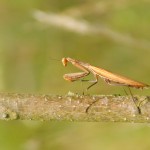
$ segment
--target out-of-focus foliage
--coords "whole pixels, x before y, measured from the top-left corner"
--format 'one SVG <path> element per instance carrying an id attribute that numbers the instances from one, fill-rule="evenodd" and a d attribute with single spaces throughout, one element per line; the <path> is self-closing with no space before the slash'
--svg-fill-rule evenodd
<path id="1" fill-rule="evenodd" d="M 65 94 L 69 91 L 80 93 L 90 84 L 84 82 L 82 86 L 81 82 L 67 83 L 62 77 L 64 73 L 79 71 L 76 68 L 70 65 L 66 68 L 61 65 L 61 57 L 72 57 L 112 71 L 132 78 L 136 80 L 145 82 L 150 84 L 150 58 L 149 60 L 150 52 L 150 0 L 106 0 L 91 0 L 60 0 L 44 0 L 33 0 L 29 1 L 23 0 L 0 0 L 0 56 L 1 60 L 0 67 L 0 88 L 2 92 L 44 93 L 51 94 Z M 150 148 L 149 139 L 149 127 L 144 125 L 114 124 L 86 123 L 58 123 L 20 122 L 9 122 L 5 123 L 1 122 L 0 129 L 0 148 L 4 150 L 28 150 L 69 149 L 85 149 L 89 150 L 96 149 L 127 149 L 146 150 Z M 44 12 L 49 12 L 69 16 L 79 20 L 83 20 L 89 23 L 91 26 L 98 27 L 102 26 L 108 28 L 115 33 L 119 33 L 123 36 L 131 37 L 136 40 L 136 44 L 127 44 L 123 42 L 115 41 L 107 36 L 100 34 L 82 34 L 67 30 L 60 27 L 54 26 L 44 23 L 38 22 L 33 16 L 34 10 L 40 10 Z M 124 94 L 122 87 L 111 87 L 100 80 L 100 83 L 88 91 L 89 94 Z M 149 90 L 140 91 L 138 90 L 133 90 L 133 93 L 143 95 L 149 94 Z M 86 78 L 91 80 L 92 76 Z M 59 61 L 52 60 L 57 58 Z"/>

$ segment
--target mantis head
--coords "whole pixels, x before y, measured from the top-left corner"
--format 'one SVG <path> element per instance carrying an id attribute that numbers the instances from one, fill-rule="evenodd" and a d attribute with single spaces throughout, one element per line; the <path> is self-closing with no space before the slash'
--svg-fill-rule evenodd
<path id="1" fill-rule="evenodd" d="M 67 66 L 68 61 L 67 58 L 62 58 L 62 64 L 65 66 Z"/>

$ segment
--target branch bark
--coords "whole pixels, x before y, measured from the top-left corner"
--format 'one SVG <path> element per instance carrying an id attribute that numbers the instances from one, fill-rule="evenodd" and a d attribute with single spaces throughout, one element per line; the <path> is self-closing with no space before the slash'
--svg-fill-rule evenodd
<path id="1" fill-rule="evenodd" d="M 136 103 L 138 106 L 140 102 L 141 115 L 139 114 L 137 108 L 133 102 L 131 96 L 111 96 L 113 95 L 107 96 L 104 95 L 86 96 L 74 94 L 71 94 L 63 96 L 51 95 L 42 95 L 22 94 L 4 93 L 0 93 L 0 120 L 34 120 L 49 121 L 53 120 L 58 121 L 65 121 L 63 120 L 72 121 L 92 121 L 96 122 L 100 121 L 119 122 L 137 122 L 150 123 L 150 96 L 136 96 Z"/>

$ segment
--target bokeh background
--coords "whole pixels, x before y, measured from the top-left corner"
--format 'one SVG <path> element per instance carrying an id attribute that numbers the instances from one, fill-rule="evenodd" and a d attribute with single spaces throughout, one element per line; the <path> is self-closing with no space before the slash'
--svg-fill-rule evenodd
<path id="1" fill-rule="evenodd" d="M 70 91 L 76 93 L 82 93 L 89 84 L 79 82 L 69 83 L 62 78 L 63 74 L 70 72 L 75 72 L 79 70 L 69 64 L 67 68 L 62 67 L 61 57 L 70 57 L 84 61 L 92 64 L 132 78 L 150 84 L 150 28 L 150 1 L 148 0 L 65 0 L 32 0 L 28 1 L 24 0 L 1 0 L 0 4 L 0 88 L 1 92 L 29 93 L 40 94 L 57 94 L 62 95 L 66 94 Z M 20 121 L 4 122 L 0 121 L 0 149 L 5 150 L 60 150 L 74 150 L 78 149 L 95 150 L 110 150 L 122 149 L 150 150 L 150 128 L 148 124 L 134 124 L 112 123 L 90 123 L 50 122 L 26 121 Z M 117 87 L 109 86 L 101 80 L 98 84 L 88 91 L 88 94 L 125 94 L 121 87 Z M 133 89 L 132 93 L 142 95 L 149 95 L 149 90 L 137 90 Z M 92 79 L 91 75 L 85 79 Z"/>

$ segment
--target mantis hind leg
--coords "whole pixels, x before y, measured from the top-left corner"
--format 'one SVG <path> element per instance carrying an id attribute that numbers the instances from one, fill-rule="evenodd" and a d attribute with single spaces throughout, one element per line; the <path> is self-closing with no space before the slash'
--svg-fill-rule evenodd
<path id="1" fill-rule="evenodd" d="M 137 105 L 136 100 L 137 100 L 136 97 L 134 97 L 132 92 L 131 91 L 130 87 L 128 87 L 131 97 L 133 101 L 133 102 L 137 108 L 139 114 L 141 114 L 141 110 L 139 105 Z M 123 89 L 124 91 L 127 96 L 128 96 L 128 94 L 124 88 Z"/>
<path id="2" fill-rule="evenodd" d="M 134 103 L 138 110 L 138 113 L 141 114 L 141 110 L 139 104 L 138 106 L 136 102 L 137 98 L 135 97 L 134 97 L 131 91 L 130 87 L 128 87 L 130 94 Z"/>

